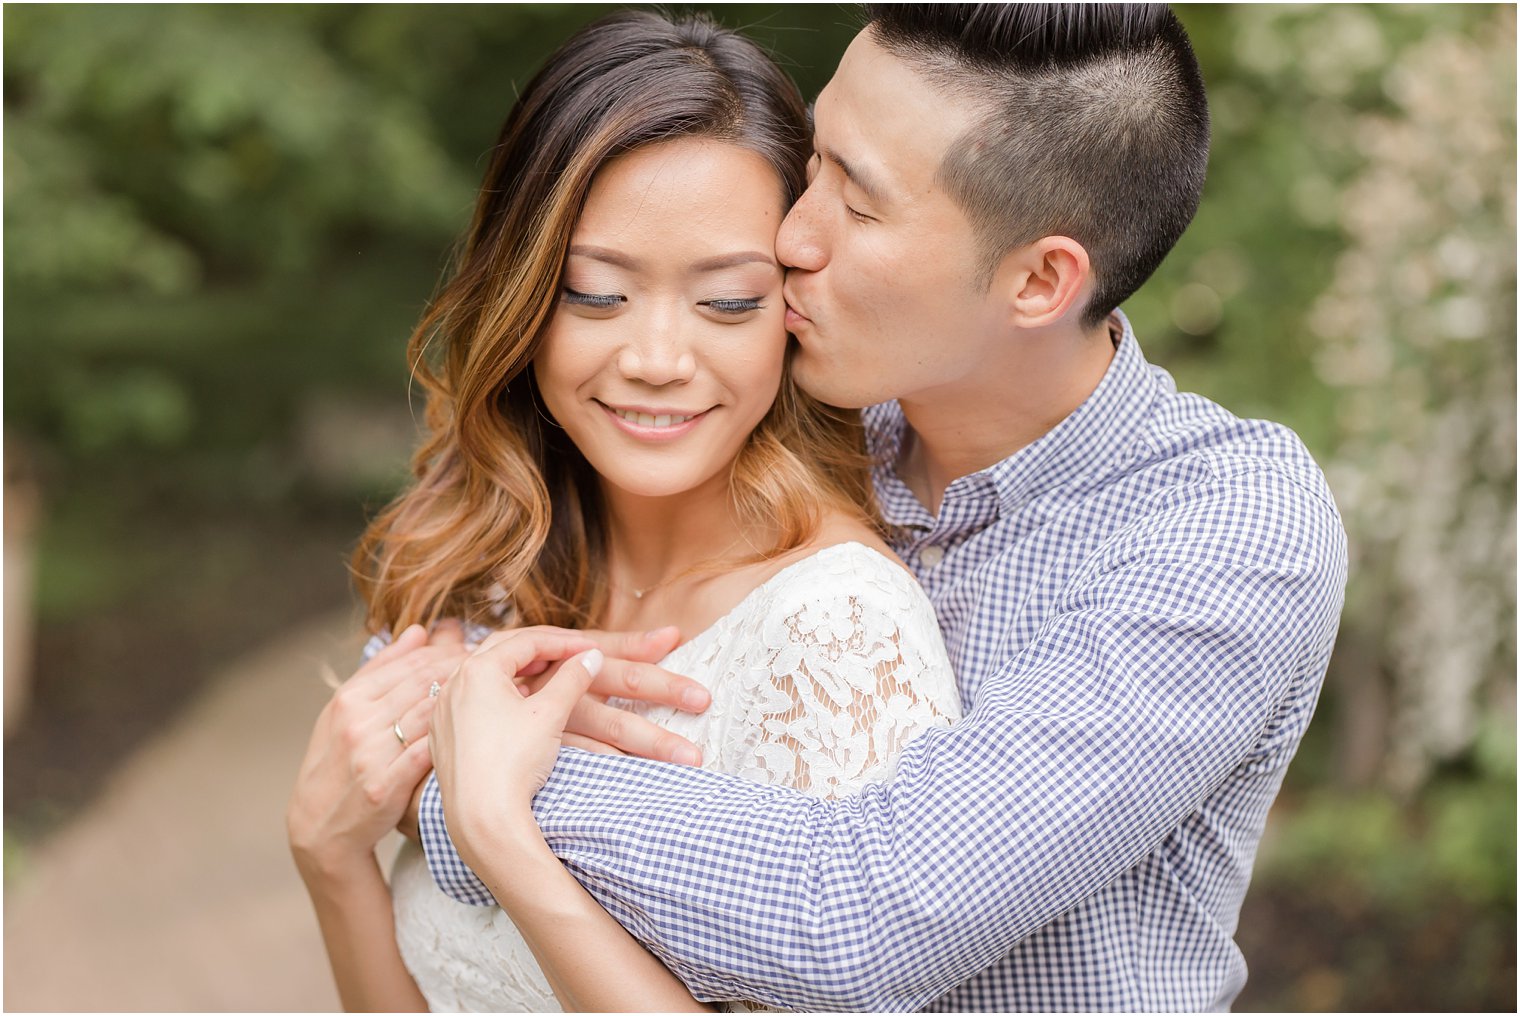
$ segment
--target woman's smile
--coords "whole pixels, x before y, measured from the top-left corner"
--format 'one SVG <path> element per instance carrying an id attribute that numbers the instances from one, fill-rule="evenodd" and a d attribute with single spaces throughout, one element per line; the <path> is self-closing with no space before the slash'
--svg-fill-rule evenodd
<path id="1" fill-rule="evenodd" d="M 683 411 L 665 408 L 634 406 L 615 406 L 593 399 L 618 429 L 639 440 L 660 442 L 674 440 L 692 431 L 707 415 L 712 409 L 697 411 Z"/>

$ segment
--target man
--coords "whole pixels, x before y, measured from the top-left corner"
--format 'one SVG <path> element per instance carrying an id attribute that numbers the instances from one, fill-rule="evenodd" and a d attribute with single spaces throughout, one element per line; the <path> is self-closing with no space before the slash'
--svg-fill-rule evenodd
<path id="1" fill-rule="evenodd" d="M 1190 221 L 1202 188 L 1209 136 L 1202 82 L 1184 32 L 1166 7 L 912 5 L 876 8 L 816 103 L 812 181 L 778 236 L 799 381 L 822 400 L 868 411 L 882 508 L 939 614 L 967 710 L 964 721 L 909 746 L 892 781 L 832 802 L 687 767 L 567 751 L 534 806 L 546 839 L 588 889 L 703 999 L 750 998 L 792 1008 L 840 1010 L 1226 1009 L 1246 979 L 1232 936 L 1266 813 L 1313 710 L 1334 638 L 1345 581 L 1344 533 L 1322 476 L 1293 434 L 1273 424 L 1239 420 L 1148 367 L 1118 306 L 1150 275 Z M 449 844 L 435 785 L 423 790 L 420 827 L 434 876 L 458 899 L 492 902 Z"/>

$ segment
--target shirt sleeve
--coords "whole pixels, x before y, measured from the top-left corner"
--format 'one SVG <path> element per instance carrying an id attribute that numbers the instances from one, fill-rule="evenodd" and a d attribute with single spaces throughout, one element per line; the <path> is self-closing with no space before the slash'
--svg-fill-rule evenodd
<path id="1" fill-rule="evenodd" d="M 1088 558 L 1034 638 L 982 683 L 969 715 L 953 727 L 929 731 L 906 747 L 892 779 L 832 801 L 682 766 L 565 750 L 534 808 L 548 843 L 593 895 L 703 1000 L 746 998 L 793 1009 L 908 1011 L 920 1008 L 1005 955 L 1018 940 L 1095 892 L 1151 851 L 1239 767 L 1250 765 L 1283 699 L 1321 681 L 1338 622 L 1346 574 L 1345 537 L 1333 504 L 1276 473 L 1258 472 L 1175 490 L 1139 521 L 1114 534 Z M 473 877 L 444 881 L 464 870 L 450 847 L 437 860 L 428 852 L 435 876 L 455 896 L 488 895 Z"/>

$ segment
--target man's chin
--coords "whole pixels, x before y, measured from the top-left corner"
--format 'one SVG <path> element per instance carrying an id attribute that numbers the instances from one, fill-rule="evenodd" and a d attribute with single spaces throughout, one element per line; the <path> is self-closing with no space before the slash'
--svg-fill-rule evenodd
<path id="1" fill-rule="evenodd" d="M 798 348 L 792 362 L 792 378 L 805 393 L 823 403 L 845 409 L 862 409 L 883 400 L 869 397 L 869 393 L 860 385 L 859 373 L 845 370 L 838 364 L 825 362 L 804 348 Z"/>

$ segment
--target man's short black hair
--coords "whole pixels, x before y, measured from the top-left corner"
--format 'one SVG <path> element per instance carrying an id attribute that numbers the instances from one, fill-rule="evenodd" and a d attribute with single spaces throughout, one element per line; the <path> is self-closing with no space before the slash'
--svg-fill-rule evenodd
<path id="1" fill-rule="evenodd" d="M 1005 253 L 1049 235 L 1067 235 L 1083 245 L 1092 261 L 1096 289 L 1081 318 L 1085 327 L 1096 326 L 1152 274 L 1191 221 L 1202 193 L 1209 143 L 1209 117 L 1201 73 L 1184 29 L 1165 4 L 867 4 L 872 39 L 924 75 L 935 87 L 971 105 L 976 124 L 951 144 L 939 169 L 939 178 L 968 215 L 976 231 L 988 283 Z"/>

